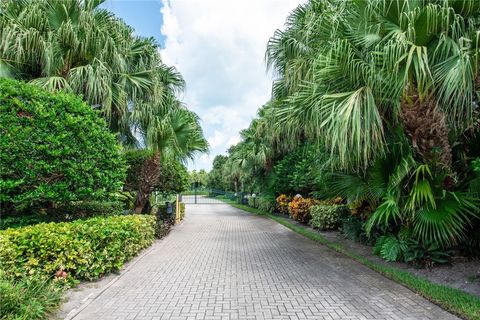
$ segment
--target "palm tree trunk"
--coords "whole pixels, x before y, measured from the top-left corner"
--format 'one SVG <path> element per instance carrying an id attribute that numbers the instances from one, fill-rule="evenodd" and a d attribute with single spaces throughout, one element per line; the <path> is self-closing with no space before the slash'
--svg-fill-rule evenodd
<path id="1" fill-rule="evenodd" d="M 413 146 L 417 154 L 425 161 L 438 165 L 447 172 L 451 170 L 452 160 L 452 152 L 448 137 L 449 130 L 445 116 L 437 105 L 436 101 L 429 97 L 422 101 L 417 94 L 409 97 L 411 101 L 407 102 L 406 99 L 402 101 L 402 111 L 401 116 L 406 133 L 410 136 Z"/>
<path id="2" fill-rule="evenodd" d="M 160 152 L 156 151 L 151 158 L 145 160 L 145 162 L 143 163 L 140 175 L 137 196 L 135 202 L 135 213 L 142 213 L 145 206 L 148 202 L 151 194 L 153 192 L 159 181 L 160 167 Z"/>

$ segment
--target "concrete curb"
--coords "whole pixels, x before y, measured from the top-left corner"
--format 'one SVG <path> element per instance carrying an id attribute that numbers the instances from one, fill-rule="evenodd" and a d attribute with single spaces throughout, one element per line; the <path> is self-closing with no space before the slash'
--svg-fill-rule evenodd
<path id="1" fill-rule="evenodd" d="M 133 261 L 130 262 L 126 268 L 121 271 L 121 273 L 105 285 L 100 291 L 96 293 L 92 293 L 83 299 L 80 306 L 71 310 L 64 319 L 67 320 L 72 320 L 82 311 L 93 301 L 101 295 L 110 287 L 116 282 L 129 272 L 132 267 L 134 266 L 149 253 L 154 250 L 154 247 L 157 242 L 163 239 L 159 239 L 140 255 L 136 257 Z"/>

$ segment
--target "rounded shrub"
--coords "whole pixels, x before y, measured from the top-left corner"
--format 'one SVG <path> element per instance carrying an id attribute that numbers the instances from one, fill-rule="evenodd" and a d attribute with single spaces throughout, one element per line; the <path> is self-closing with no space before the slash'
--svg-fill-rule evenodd
<path id="1" fill-rule="evenodd" d="M 309 223 L 313 227 L 322 230 L 335 229 L 339 226 L 340 219 L 348 210 L 347 206 L 341 205 L 315 205 L 310 208 L 310 212 L 311 218 Z"/>
<path id="2" fill-rule="evenodd" d="M 0 154 L 0 200 L 2 208 L 6 211 L 23 209 L 35 206 L 46 206 L 51 207 L 61 203 L 86 200 L 103 200 L 121 187 L 125 176 L 125 167 L 116 138 L 108 129 L 105 121 L 89 106 L 76 96 L 64 93 L 49 93 L 35 86 L 12 80 L 0 79 Z"/>
<path id="3" fill-rule="evenodd" d="M 316 200 L 309 198 L 303 198 L 300 194 L 294 196 L 293 200 L 288 204 L 288 208 L 289 212 L 291 218 L 300 222 L 305 223 L 309 222 L 310 218 L 310 208 L 318 202 Z"/>

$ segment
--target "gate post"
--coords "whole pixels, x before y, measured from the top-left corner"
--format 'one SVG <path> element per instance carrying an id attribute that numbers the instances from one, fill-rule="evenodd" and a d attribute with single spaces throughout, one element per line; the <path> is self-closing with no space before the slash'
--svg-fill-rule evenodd
<path id="1" fill-rule="evenodd" d="M 180 197 L 177 193 L 176 199 L 176 203 L 175 220 L 175 224 L 178 224 L 180 220 Z"/>
<path id="2" fill-rule="evenodd" d="M 194 189 L 194 203 L 197 204 L 197 182 L 195 182 Z"/>

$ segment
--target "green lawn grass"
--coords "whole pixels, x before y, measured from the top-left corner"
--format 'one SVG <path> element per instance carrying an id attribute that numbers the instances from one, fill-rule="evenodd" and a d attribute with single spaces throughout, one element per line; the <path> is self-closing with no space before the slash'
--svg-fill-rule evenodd
<path id="1" fill-rule="evenodd" d="M 426 279 L 415 275 L 410 272 L 376 262 L 355 253 L 346 249 L 339 243 L 328 240 L 318 233 L 314 232 L 310 228 L 296 224 L 289 219 L 273 215 L 248 206 L 239 204 L 233 201 L 221 199 L 225 202 L 239 209 L 255 214 L 265 216 L 306 237 L 314 241 L 326 246 L 351 258 L 397 282 L 409 288 L 413 291 L 445 309 L 455 314 L 464 319 L 480 320 L 480 297 L 465 292 L 457 289 L 446 286 L 433 283 Z"/>

